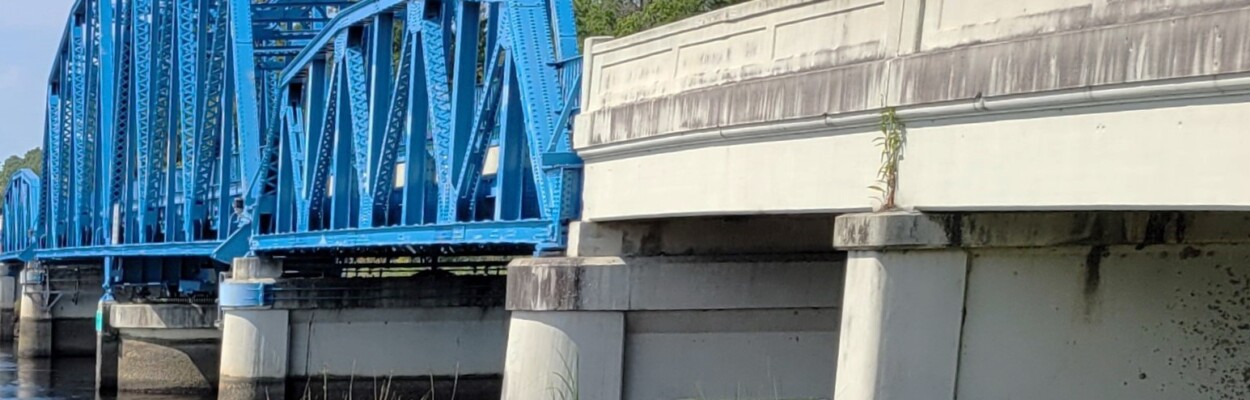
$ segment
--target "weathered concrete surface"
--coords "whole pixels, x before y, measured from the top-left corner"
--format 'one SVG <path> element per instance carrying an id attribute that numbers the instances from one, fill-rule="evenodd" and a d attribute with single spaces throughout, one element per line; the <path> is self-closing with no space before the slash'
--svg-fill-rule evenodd
<path id="1" fill-rule="evenodd" d="M 335 397 L 343 397 L 351 389 L 358 395 L 389 386 L 390 393 L 407 398 L 420 398 L 430 390 L 430 381 L 435 380 L 433 398 L 451 398 L 453 381 L 457 398 L 480 399 L 499 398 L 502 382 L 504 356 L 508 330 L 508 314 L 500 305 L 492 307 L 450 307 L 319 310 L 291 310 L 289 369 L 287 381 L 288 398 L 300 398 L 307 389 L 320 396 L 326 383 Z"/>
<path id="2" fill-rule="evenodd" d="M 20 295 L 20 286 L 18 285 L 17 270 L 17 266 L 0 266 L 0 343 L 13 343 L 15 340 L 15 331 L 18 317 L 17 308 L 18 299 Z"/>
<path id="3" fill-rule="evenodd" d="M 678 218 L 658 220 L 599 223 L 587 222 L 574 222 L 570 224 L 568 253 L 569 257 L 692 255 L 721 254 L 761 254 L 826 252 L 832 233 L 831 216 L 751 216 L 747 217 L 696 218 Z"/>
<path id="4" fill-rule="evenodd" d="M 289 310 L 227 310 L 223 315 L 222 340 L 218 399 L 226 400 L 284 399 L 290 351 L 289 322 Z"/>
<path id="5" fill-rule="evenodd" d="M 24 269 L 22 280 L 31 284 L 23 285 L 22 310 L 18 325 L 20 336 L 18 340 L 18 357 L 94 357 L 96 352 L 95 317 L 98 302 L 103 292 L 101 284 L 102 272 L 98 266 L 35 266 Z M 47 285 L 36 283 L 47 281 Z"/>
<path id="6" fill-rule="evenodd" d="M 219 371 L 221 332 L 216 329 L 217 309 L 214 305 L 178 304 L 109 304 L 105 330 L 114 334 L 117 342 L 115 379 L 117 391 L 125 393 L 166 394 L 208 394 L 217 391 Z"/>
<path id="7" fill-rule="evenodd" d="M 1088 212 L 1009 213 L 926 213 L 904 212 L 842 215 L 836 218 L 834 244 L 838 249 L 851 250 L 963 247 L 971 248 L 992 247 L 1047 247 L 1081 245 L 1126 245 L 1244 243 L 1250 238 L 1250 214 L 1234 212 L 1135 212 L 1092 211 Z"/>
<path id="8" fill-rule="evenodd" d="M 508 341 L 504 399 L 539 400 L 563 389 L 561 377 L 576 376 L 581 398 L 609 399 L 726 398 L 741 396 L 748 398 L 824 398 L 832 391 L 844 260 L 838 254 L 808 254 L 703 255 L 694 256 L 543 258 L 515 260 L 509 267 L 507 306 L 513 312 Z"/>
<path id="9" fill-rule="evenodd" d="M 592 67 L 584 82 L 589 93 L 579 125 L 579 148 L 690 131 L 858 112 L 887 105 L 903 106 L 1128 83 L 1250 71 L 1250 62 L 1243 56 L 1250 45 L 1250 29 L 1240 22 L 1250 18 L 1250 3 L 1243 0 L 1188 0 L 1109 2 L 1101 0 L 1041 0 L 1024 4 L 987 0 L 965 1 L 939 0 L 772 0 L 749 2 L 615 40 L 592 41 L 586 56 Z"/>
<path id="10" fill-rule="evenodd" d="M 1089 212 L 1085 213 L 893 214 L 839 218 L 836 243 L 852 250 L 848 261 L 835 398 L 848 400 L 932 398 L 937 399 L 1029 399 L 1084 398 L 1114 399 L 1243 398 L 1247 395 L 1246 365 L 1250 365 L 1250 355 L 1239 351 L 1250 338 L 1250 314 L 1245 310 L 1250 286 L 1250 216 L 1243 213 L 1180 213 Z"/>
<path id="11" fill-rule="evenodd" d="M 614 257 L 517 259 L 509 266 L 507 306 L 509 310 L 542 311 L 567 310 L 687 310 L 836 307 L 839 303 L 844 261 L 838 254 L 794 255 L 655 257 L 623 258 Z"/>
<path id="12" fill-rule="evenodd" d="M 112 327 L 120 329 L 208 329 L 215 328 L 215 323 L 218 318 L 218 308 L 211 304 L 198 305 L 192 304 L 116 304 L 111 307 L 110 319 Z"/>
<path id="13" fill-rule="evenodd" d="M 860 212 L 872 207 L 881 150 L 873 145 L 883 107 L 895 107 L 906 126 L 907 146 L 899 171 L 898 203 L 906 207 L 933 211 L 1117 209 L 1250 209 L 1250 191 L 1233 188 L 1211 191 L 1250 166 L 1239 152 L 1244 138 L 1237 118 L 1250 112 L 1250 27 L 1250 2 L 1243 0 L 1041 0 L 1028 2 L 924 0 L 757 0 L 616 40 L 592 40 L 587 47 L 584 104 L 573 136 L 578 153 L 586 160 L 583 220 L 600 222 L 685 216 Z"/>
<path id="14" fill-rule="evenodd" d="M 553 393 L 563 393 L 569 398 L 616 400 L 622 399 L 622 385 L 625 321 L 623 312 L 549 312 L 513 311 L 508 337 L 503 396 L 503 400 L 532 400 L 549 399 Z M 577 377 L 577 394 L 562 378 Z"/>
<path id="15" fill-rule="evenodd" d="M 221 333 L 215 329 L 184 329 L 159 328 L 155 329 L 120 329 L 120 357 L 118 365 L 118 391 L 125 393 L 170 394 L 208 394 L 216 391 L 218 384 Z"/>

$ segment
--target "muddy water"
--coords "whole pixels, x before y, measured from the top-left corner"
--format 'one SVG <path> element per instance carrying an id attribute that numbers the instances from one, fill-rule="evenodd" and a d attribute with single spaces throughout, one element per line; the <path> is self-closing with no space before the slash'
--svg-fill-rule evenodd
<path id="1" fill-rule="evenodd" d="M 123 394 L 116 397 L 98 398 L 94 392 L 94 373 L 95 361 L 91 358 L 66 358 L 35 360 L 16 359 L 13 355 L 11 347 L 5 346 L 0 349 L 0 399 L 47 400 L 92 399 L 179 400 L 205 400 L 213 397 L 135 395 Z"/>

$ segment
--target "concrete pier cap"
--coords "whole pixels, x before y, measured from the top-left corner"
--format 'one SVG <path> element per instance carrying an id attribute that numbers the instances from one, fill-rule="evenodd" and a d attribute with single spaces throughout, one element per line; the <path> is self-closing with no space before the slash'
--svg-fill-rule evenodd
<path id="1" fill-rule="evenodd" d="M 835 219 L 834 245 L 838 250 L 929 249 L 956 248 L 1035 247 L 1114 245 L 1140 245 L 1194 243 L 1244 243 L 1250 239 L 1250 214 L 1229 212 L 1142 211 L 1080 211 L 1076 212 L 988 212 L 966 213 L 938 212 L 897 212 L 841 215 Z"/>

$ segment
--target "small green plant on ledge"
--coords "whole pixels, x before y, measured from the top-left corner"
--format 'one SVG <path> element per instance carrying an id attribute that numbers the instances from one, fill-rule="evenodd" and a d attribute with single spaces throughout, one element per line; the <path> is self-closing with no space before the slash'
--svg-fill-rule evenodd
<path id="1" fill-rule="evenodd" d="M 877 184 L 868 187 L 879 193 L 879 197 L 873 197 L 880 202 L 879 211 L 889 211 L 897 208 L 896 201 L 896 194 L 898 183 L 898 169 L 905 145 L 905 125 L 898 117 L 894 107 L 887 107 L 881 111 L 881 120 L 879 125 L 882 136 L 873 139 L 874 145 L 881 148 L 880 166 L 877 175 Z"/>

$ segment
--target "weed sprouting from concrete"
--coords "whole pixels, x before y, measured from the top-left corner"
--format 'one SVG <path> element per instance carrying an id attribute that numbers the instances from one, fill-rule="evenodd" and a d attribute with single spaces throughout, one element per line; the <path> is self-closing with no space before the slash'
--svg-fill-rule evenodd
<path id="1" fill-rule="evenodd" d="M 559 353 L 564 368 L 564 372 L 555 372 L 553 373 L 560 382 L 560 387 L 548 389 L 554 392 L 553 400 L 579 400 L 580 392 L 578 386 L 578 363 L 575 356 L 572 360 L 562 352 Z"/>
<path id="2" fill-rule="evenodd" d="M 880 204 L 880 211 L 888 211 L 897 208 L 896 195 L 898 184 L 898 171 L 905 144 L 905 125 L 898 117 L 893 107 L 889 107 L 882 110 L 881 114 L 880 129 L 883 135 L 873 139 L 874 145 L 881 148 L 881 164 L 877 173 L 877 184 L 868 187 L 879 193 L 881 197 L 876 197 Z"/>

